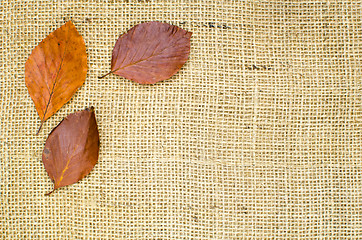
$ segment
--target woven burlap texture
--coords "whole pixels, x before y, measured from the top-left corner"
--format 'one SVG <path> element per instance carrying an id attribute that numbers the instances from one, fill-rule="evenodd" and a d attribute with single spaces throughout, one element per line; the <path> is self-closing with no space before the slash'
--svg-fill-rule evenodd
<path id="1" fill-rule="evenodd" d="M 362 1 L 183 1 L 34 1 L 0 0 L 1 51 L 0 56 L 0 143 L 1 151 L 0 174 L 0 239 L 254 239 L 277 238 L 291 239 L 334 238 L 360 238 L 362 233 L 361 158 L 362 107 L 361 103 Z M 41 123 L 24 82 L 25 62 L 34 47 L 50 33 L 71 19 L 84 39 L 87 49 L 89 70 L 85 83 L 65 106 L 45 123 L 39 135 L 34 134 Z M 170 23 L 193 32 L 189 60 L 178 73 L 169 80 L 150 86 L 140 85 L 115 75 L 102 79 L 96 78 L 109 71 L 112 50 L 118 36 L 136 24 L 155 20 Z M 88 176 L 76 184 L 60 189 L 50 196 L 43 196 L 53 188 L 41 161 L 42 150 L 48 134 L 66 115 L 94 105 L 101 138 L 100 160 Z"/>

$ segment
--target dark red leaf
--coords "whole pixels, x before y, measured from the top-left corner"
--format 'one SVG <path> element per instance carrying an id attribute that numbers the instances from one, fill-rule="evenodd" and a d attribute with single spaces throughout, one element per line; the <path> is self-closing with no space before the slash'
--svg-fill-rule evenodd
<path id="1" fill-rule="evenodd" d="M 44 166 L 54 185 L 53 191 L 61 187 L 76 183 L 90 172 L 98 161 L 99 145 L 99 135 L 93 107 L 67 116 L 59 125 L 52 130 L 46 141 L 42 157 Z"/>
<path id="2" fill-rule="evenodd" d="M 102 78 L 111 73 L 113 73 L 142 84 L 152 84 L 169 78 L 179 71 L 187 60 L 190 52 L 190 40 L 192 33 L 175 26 L 166 23 L 156 22 L 149 22 L 139 24 L 132 28 L 125 34 L 119 37 L 112 52 L 111 72 L 99 78 Z"/>

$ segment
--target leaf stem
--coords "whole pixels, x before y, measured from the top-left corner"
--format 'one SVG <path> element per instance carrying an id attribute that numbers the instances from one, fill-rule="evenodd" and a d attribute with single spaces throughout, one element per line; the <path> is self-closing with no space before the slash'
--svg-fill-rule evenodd
<path id="1" fill-rule="evenodd" d="M 102 76 L 98 77 L 98 79 L 101 79 L 105 77 L 114 72 L 115 71 L 111 71 L 106 74 Z"/>
<path id="2" fill-rule="evenodd" d="M 54 189 L 48 193 L 45 194 L 45 196 L 48 196 L 53 193 L 56 189 Z"/>
<path id="3" fill-rule="evenodd" d="M 44 122 L 45 121 L 41 121 L 41 123 L 38 130 L 37 129 L 36 135 L 38 135 L 41 129 Z"/>

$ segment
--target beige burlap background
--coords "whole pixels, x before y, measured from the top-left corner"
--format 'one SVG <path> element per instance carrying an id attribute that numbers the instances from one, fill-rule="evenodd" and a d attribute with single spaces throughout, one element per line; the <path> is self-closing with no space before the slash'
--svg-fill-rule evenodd
<path id="1" fill-rule="evenodd" d="M 158 1 L 30 1 L 0 0 L 1 53 L 0 72 L 0 143 L 1 151 L 0 174 L 0 239 L 198 239 L 333 238 L 362 238 L 362 159 L 361 148 L 362 114 L 361 107 L 362 1 L 187 1 L 181 0 L 164 2 Z M 86 81 L 69 103 L 46 122 L 39 136 L 34 136 L 40 121 L 24 83 L 24 64 L 32 50 L 42 39 L 69 20 L 73 21 L 86 43 L 89 69 Z M 167 81 L 151 86 L 143 86 L 114 75 L 100 80 L 96 78 L 109 71 L 112 49 L 119 35 L 138 23 L 153 20 L 171 23 L 193 32 L 190 59 L 180 72 Z M 41 162 L 41 153 L 48 133 L 66 115 L 90 106 L 95 106 L 101 137 L 101 148 L 99 162 L 89 176 L 78 183 L 59 190 L 50 196 L 43 196 L 53 188 Z"/>

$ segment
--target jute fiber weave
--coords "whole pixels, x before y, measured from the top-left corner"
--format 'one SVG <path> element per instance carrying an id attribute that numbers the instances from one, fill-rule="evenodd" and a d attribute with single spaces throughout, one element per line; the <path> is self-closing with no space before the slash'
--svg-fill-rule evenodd
<path id="1" fill-rule="evenodd" d="M 211 1 L 100 1 L 0 0 L 0 150 L 0 239 L 267 239 L 362 239 L 362 107 L 361 103 L 362 79 L 362 1 L 279 1 L 275 0 Z M 71 19 L 86 42 L 89 69 L 85 83 L 65 106 L 45 123 L 39 135 L 34 134 L 41 123 L 24 82 L 24 64 L 34 47 L 49 34 Z M 96 78 L 109 71 L 112 50 L 118 36 L 138 23 L 155 20 L 176 25 L 193 32 L 189 60 L 179 72 L 169 80 L 150 86 L 140 85 L 115 75 L 102 79 Z M 101 138 L 100 160 L 90 174 L 78 183 L 58 190 L 50 196 L 43 196 L 52 189 L 52 184 L 43 166 L 41 158 L 44 142 L 51 131 L 66 115 L 94 105 Z"/>

